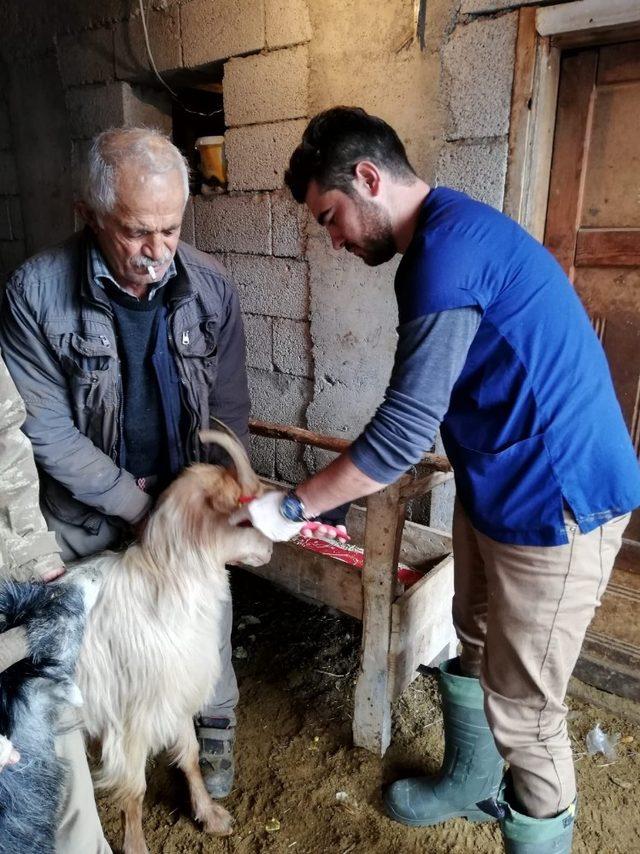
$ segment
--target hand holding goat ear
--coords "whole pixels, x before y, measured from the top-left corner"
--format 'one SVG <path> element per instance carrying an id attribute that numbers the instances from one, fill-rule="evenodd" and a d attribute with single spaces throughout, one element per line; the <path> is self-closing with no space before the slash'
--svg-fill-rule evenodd
<path id="1" fill-rule="evenodd" d="M 255 528 L 274 542 L 286 541 L 300 534 L 305 522 L 293 522 L 285 518 L 280 512 L 280 507 L 285 494 L 280 491 L 270 491 L 259 497 L 255 498 L 231 515 L 229 520 L 231 525 L 238 525 L 245 521 L 249 521 Z"/>
<path id="2" fill-rule="evenodd" d="M 281 505 L 286 493 L 279 491 L 271 491 L 250 501 L 230 516 L 229 522 L 233 525 L 239 525 L 245 522 L 249 522 L 257 529 L 271 540 L 275 542 L 291 540 L 294 536 L 311 537 L 315 536 L 336 539 L 342 543 L 346 542 L 350 539 L 344 525 L 334 525 L 324 522 L 320 519 L 300 522 L 293 522 L 285 518 L 281 512 Z"/>

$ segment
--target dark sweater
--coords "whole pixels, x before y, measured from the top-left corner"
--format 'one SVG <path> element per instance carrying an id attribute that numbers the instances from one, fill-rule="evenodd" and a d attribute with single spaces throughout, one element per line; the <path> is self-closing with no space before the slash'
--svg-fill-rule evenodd
<path id="1" fill-rule="evenodd" d="M 104 283 L 114 313 L 118 338 L 118 348 L 122 367 L 123 389 L 123 428 L 120 459 L 120 465 L 137 478 L 157 476 L 164 481 L 167 456 L 167 439 L 160 392 L 155 370 L 152 361 L 163 304 L 163 289 L 159 290 L 151 300 L 137 300 L 118 289 L 109 282 Z"/>

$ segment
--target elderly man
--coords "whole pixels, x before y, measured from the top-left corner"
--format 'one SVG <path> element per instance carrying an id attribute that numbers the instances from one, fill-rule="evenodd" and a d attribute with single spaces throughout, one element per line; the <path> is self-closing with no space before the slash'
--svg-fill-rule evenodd
<path id="1" fill-rule="evenodd" d="M 576 786 L 563 697 L 589 623 L 605 587 L 631 510 L 640 505 L 640 472 L 615 394 L 604 354 L 576 294 L 558 264 L 546 250 L 503 214 L 447 188 L 431 188 L 413 171 L 399 137 L 385 122 L 358 109 L 334 108 L 313 118 L 292 158 L 286 180 L 297 202 L 304 202 L 338 249 L 345 248 L 373 266 L 403 254 L 395 279 L 399 318 L 397 354 L 386 396 L 371 421 L 347 452 L 285 497 L 273 492 L 247 505 L 244 515 L 272 539 L 287 539 L 299 530 L 304 520 L 342 502 L 375 492 L 394 480 L 429 449 L 439 426 L 455 473 L 458 498 L 454 521 L 455 591 L 453 614 L 462 654 L 441 666 L 440 682 L 445 726 L 445 761 L 439 776 L 400 780 L 387 789 L 384 802 L 391 817 L 410 826 L 427 826 L 461 815 L 478 822 L 499 816 L 509 854 L 570 852 L 575 808 Z M 503 759 L 511 768 L 503 783 Z"/>
<path id="2" fill-rule="evenodd" d="M 237 295 L 223 268 L 209 256 L 180 242 L 180 229 L 188 193 L 188 173 L 183 157 L 167 138 L 155 130 L 130 128 L 110 130 L 97 136 L 90 149 L 85 196 L 79 208 L 88 226 L 65 242 L 28 260 L 9 278 L 0 324 L 0 337 L 6 362 L 28 411 L 24 429 L 32 443 L 41 479 L 41 506 L 49 527 L 56 534 L 65 562 L 119 545 L 143 522 L 157 494 L 185 464 L 209 458 L 197 432 L 220 418 L 247 444 L 249 403 L 245 364 L 244 333 Z M 223 659 L 227 668 L 202 712 L 199 733 L 204 777 L 211 796 L 225 797 L 233 782 L 233 745 L 237 688 L 231 660 L 229 611 Z"/>

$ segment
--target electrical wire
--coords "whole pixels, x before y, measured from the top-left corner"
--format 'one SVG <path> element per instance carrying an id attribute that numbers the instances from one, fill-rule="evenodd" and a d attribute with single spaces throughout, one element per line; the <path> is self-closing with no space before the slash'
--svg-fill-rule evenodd
<path id="1" fill-rule="evenodd" d="M 147 55 L 151 69 L 158 80 L 185 112 L 202 117 L 207 118 L 223 113 L 223 109 L 217 109 L 210 112 L 204 112 L 192 109 L 185 105 L 178 94 L 168 83 L 162 76 L 158 70 L 152 53 L 146 17 L 143 0 L 138 0 Z"/>

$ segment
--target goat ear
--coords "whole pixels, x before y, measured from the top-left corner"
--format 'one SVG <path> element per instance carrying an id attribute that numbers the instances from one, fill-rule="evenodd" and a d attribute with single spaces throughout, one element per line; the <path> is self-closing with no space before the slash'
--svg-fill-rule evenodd
<path id="1" fill-rule="evenodd" d="M 236 479 L 227 471 L 223 470 L 220 475 L 212 489 L 207 494 L 207 502 L 214 511 L 224 514 L 229 514 L 237 509 L 239 500 L 241 493 L 241 489 Z"/>
<path id="2" fill-rule="evenodd" d="M 208 508 L 202 501 L 192 500 L 184 503 L 182 510 L 182 518 L 179 525 L 189 541 L 196 543 L 200 542 L 203 533 L 209 526 L 210 520 Z"/>

